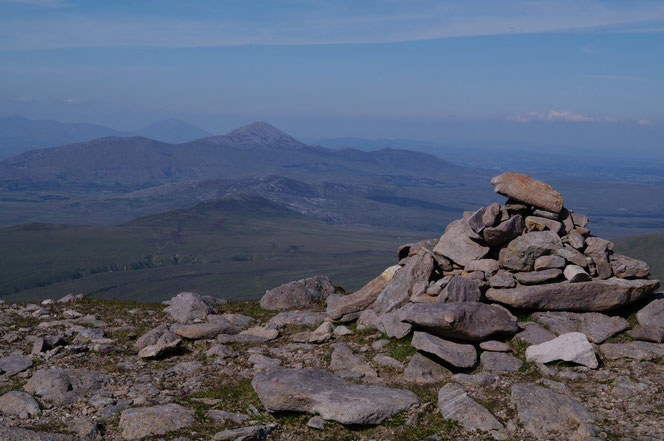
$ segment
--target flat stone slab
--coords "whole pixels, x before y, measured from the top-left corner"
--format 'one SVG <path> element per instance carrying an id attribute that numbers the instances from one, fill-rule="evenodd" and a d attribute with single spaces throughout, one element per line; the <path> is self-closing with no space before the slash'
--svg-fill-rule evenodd
<path id="1" fill-rule="evenodd" d="M 316 276 L 310 278 L 289 282 L 266 292 L 260 301 L 261 308 L 268 310 L 279 310 L 304 309 L 312 306 L 315 301 L 324 300 L 330 295 L 334 294 L 335 290 L 328 277 L 324 276 Z"/>
<path id="2" fill-rule="evenodd" d="M 560 213 L 563 208 L 563 199 L 560 193 L 548 184 L 521 173 L 508 172 L 497 176 L 491 179 L 491 183 L 494 187 L 495 192 L 517 201 L 530 205 L 540 209 L 554 213 Z"/>
<path id="3" fill-rule="evenodd" d="M 483 370 L 489 372 L 497 373 L 504 372 L 514 372 L 519 370 L 524 363 L 519 359 L 506 353 L 500 352 L 483 352 L 480 357 L 480 362 Z"/>
<path id="4" fill-rule="evenodd" d="M 452 373 L 447 369 L 433 360 L 418 352 L 419 353 L 414 354 L 403 372 L 403 377 L 404 381 L 422 385 L 440 383 L 452 376 Z"/>
<path id="5" fill-rule="evenodd" d="M 481 259 L 489 252 L 490 248 L 476 242 L 469 237 L 470 228 L 464 220 L 456 220 L 449 225 L 437 244 L 432 251 L 439 255 L 443 256 L 464 267 L 472 261 Z"/>
<path id="6" fill-rule="evenodd" d="M 532 345 L 526 349 L 526 360 L 529 362 L 546 363 L 558 360 L 576 363 L 595 369 L 598 367 L 598 363 L 593 346 L 589 342 L 585 334 L 578 332 L 570 332 L 562 335 L 552 340 L 536 345 Z"/>
<path id="7" fill-rule="evenodd" d="M 153 435 L 161 435 L 184 428 L 190 425 L 194 422 L 194 411 L 186 408 L 177 404 L 168 404 L 151 407 L 135 408 L 128 409 L 122 412 L 120 420 L 119 427 L 122 431 L 122 435 L 125 440 L 138 440 Z"/>
<path id="8" fill-rule="evenodd" d="M 333 320 L 337 320 L 346 315 L 362 311 L 370 306 L 375 302 L 379 295 L 388 285 L 401 268 L 398 264 L 388 268 L 376 278 L 372 280 L 359 290 L 351 294 L 339 297 L 328 301 L 326 314 Z"/>
<path id="9" fill-rule="evenodd" d="M 461 368 L 472 368 L 477 362 L 477 352 L 474 346 L 469 344 L 460 344 L 448 341 L 424 332 L 415 331 L 410 345 L 421 351 L 434 355 L 456 367 Z"/>
<path id="10" fill-rule="evenodd" d="M 214 323 L 203 323 L 186 325 L 176 328 L 174 332 L 181 337 L 192 340 L 203 339 L 211 339 L 220 334 L 236 334 L 240 332 L 241 328 L 236 326 L 229 322 L 224 320 L 220 320 Z"/>
<path id="11" fill-rule="evenodd" d="M 611 317 L 597 312 L 587 313 L 557 312 L 538 312 L 531 315 L 531 318 L 542 324 L 552 331 L 558 334 L 563 334 L 571 332 L 580 332 L 585 334 L 591 342 L 598 344 L 615 335 L 629 328 L 628 321 L 620 317 Z"/>
<path id="12" fill-rule="evenodd" d="M 266 327 L 280 329 L 288 325 L 299 326 L 304 326 L 311 327 L 320 325 L 326 319 L 326 314 L 323 312 L 318 312 L 303 310 L 295 310 L 289 311 L 281 312 L 270 319 L 266 325 Z"/>
<path id="13" fill-rule="evenodd" d="M 80 441 L 80 439 L 71 435 L 37 432 L 31 430 L 15 427 L 4 427 L 0 426 L 0 440 L 5 441 Z"/>
<path id="14" fill-rule="evenodd" d="M 514 339 L 520 341 L 533 345 L 536 345 L 556 338 L 556 335 L 547 330 L 541 326 L 533 322 L 526 322 L 522 331 L 515 335 Z"/>
<path id="15" fill-rule="evenodd" d="M 651 302 L 639 311 L 636 315 L 639 325 L 635 330 L 637 338 L 660 343 L 664 341 L 664 299 L 658 299 Z"/>
<path id="16" fill-rule="evenodd" d="M 30 394 L 20 391 L 10 391 L 0 397 L 0 414 L 9 416 L 10 415 L 17 416 L 24 412 L 25 412 L 31 416 L 41 415 L 41 411 L 38 403 Z"/>
<path id="17" fill-rule="evenodd" d="M 545 283 L 554 280 L 558 278 L 562 275 L 562 270 L 553 268 L 555 269 L 547 269 L 536 271 L 517 273 L 514 275 L 517 281 L 522 284 L 529 285 Z"/>
<path id="18" fill-rule="evenodd" d="M 344 380 L 325 370 L 324 369 L 280 369 L 257 374 L 252 381 L 252 385 L 263 405 L 269 412 L 290 411 L 318 414 L 325 420 L 333 420 L 345 425 L 360 424 L 379 424 L 397 413 L 407 409 L 418 402 L 417 396 L 410 391 L 365 384 L 355 384 Z"/>
<path id="19" fill-rule="evenodd" d="M 654 343 L 639 341 L 633 341 L 635 342 L 619 343 L 605 343 L 598 347 L 604 357 L 610 360 L 616 360 L 625 358 L 639 361 L 652 360 L 657 358 L 664 357 L 664 344 Z"/>
<path id="20" fill-rule="evenodd" d="M 513 386 L 511 392 L 511 400 L 517 407 L 518 417 L 524 428 L 538 439 L 588 439 L 587 433 L 594 434 L 594 428 L 595 416 L 584 407 L 582 403 L 571 397 L 557 393 L 543 387 L 532 384 L 519 384 Z"/>
<path id="21" fill-rule="evenodd" d="M 482 341 L 493 335 L 512 335 L 519 331 L 516 318 L 505 309 L 501 307 L 478 302 L 437 303 L 422 303 L 405 305 L 398 313 L 402 321 L 411 323 L 416 327 L 423 328 L 438 336 L 471 341 Z"/>
<path id="22" fill-rule="evenodd" d="M 438 405 L 443 418 L 456 421 L 460 424 L 468 431 L 473 431 L 478 430 L 483 431 L 498 430 L 503 428 L 502 424 L 484 407 L 472 399 L 462 387 L 452 383 L 448 383 L 439 390 L 438 399 Z"/>
<path id="23" fill-rule="evenodd" d="M 636 279 L 632 280 L 616 278 L 574 283 L 564 282 L 541 285 L 521 286 L 505 289 L 498 289 L 490 288 L 485 294 L 487 299 L 514 307 L 537 310 L 562 310 L 580 312 L 598 312 L 614 310 L 628 305 L 652 294 L 659 288 L 659 280 Z"/>
<path id="24" fill-rule="evenodd" d="M 87 394 L 93 392 L 98 392 L 106 383 L 110 377 L 100 372 L 96 371 L 81 369 L 44 369 L 34 373 L 24 387 L 25 391 L 58 405 L 74 404 L 78 399 Z"/>
<path id="25" fill-rule="evenodd" d="M 6 357 L 0 358 L 0 375 L 3 377 L 10 377 L 26 370 L 33 366 L 33 362 L 31 358 L 20 356 L 10 356 Z"/>
<path id="26" fill-rule="evenodd" d="M 378 315 L 384 314 L 392 311 L 407 303 L 412 293 L 413 286 L 420 282 L 428 282 L 434 267 L 434 261 L 431 253 L 424 250 L 409 258 L 410 259 L 404 267 L 396 273 L 384 290 L 380 292 L 373 306 L 374 312 Z"/>

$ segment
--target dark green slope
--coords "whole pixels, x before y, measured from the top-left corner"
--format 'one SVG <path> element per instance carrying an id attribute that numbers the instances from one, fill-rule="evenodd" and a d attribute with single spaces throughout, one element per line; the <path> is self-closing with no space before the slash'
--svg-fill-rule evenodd
<path id="1" fill-rule="evenodd" d="M 236 299 L 257 299 L 267 289 L 284 282 L 317 274 L 328 274 L 334 282 L 350 289 L 356 289 L 395 261 L 395 248 L 402 243 L 430 237 L 435 233 L 402 233 L 396 230 L 331 225 L 302 216 L 257 196 L 248 194 L 237 194 L 222 200 L 202 203 L 190 208 L 142 218 L 122 225 L 107 227 L 91 226 L 85 227 L 42 224 L 29 224 L 0 230 L 0 241 L 3 245 L 3 252 L 0 256 L 0 295 L 13 300 L 31 300 L 57 297 L 72 292 L 81 292 L 107 298 L 127 298 L 156 301 L 168 298 L 182 290 L 191 290 Z"/>

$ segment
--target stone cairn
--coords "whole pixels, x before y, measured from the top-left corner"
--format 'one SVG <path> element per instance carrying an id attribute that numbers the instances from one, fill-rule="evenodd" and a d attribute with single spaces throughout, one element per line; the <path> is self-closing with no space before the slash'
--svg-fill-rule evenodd
<path id="1" fill-rule="evenodd" d="M 599 343 L 630 328 L 625 319 L 600 313 L 617 310 L 654 295 L 660 281 L 647 279 L 651 271 L 645 262 L 612 252 L 613 243 L 592 235 L 588 227 L 589 219 L 564 207 L 562 195 L 549 185 L 520 173 L 505 173 L 491 179 L 496 192 L 509 198 L 502 207 L 498 202 L 464 214 L 463 218 L 450 223 L 440 238 L 404 245 L 398 249 L 399 264 L 391 267 L 358 291 L 349 295 L 327 297 L 327 313 L 331 320 L 343 322 L 358 319 L 358 328 L 374 327 L 391 337 L 402 338 L 413 332 L 412 344 L 418 351 L 432 355 L 457 368 L 473 368 L 478 362 L 476 343 L 483 351 L 482 364 L 505 344 L 496 340 L 516 335 L 533 346 L 527 348 L 527 361 L 542 362 L 560 360 L 597 368 L 598 364 L 592 343 Z M 639 314 L 639 320 L 644 322 L 629 331 L 632 338 L 662 342 L 661 326 L 648 326 L 646 314 Z M 519 323 L 509 309 L 537 311 L 532 317 L 562 336 L 556 338 L 544 328 L 532 322 Z M 504 359 L 503 364 L 520 364 L 519 360 Z"/>

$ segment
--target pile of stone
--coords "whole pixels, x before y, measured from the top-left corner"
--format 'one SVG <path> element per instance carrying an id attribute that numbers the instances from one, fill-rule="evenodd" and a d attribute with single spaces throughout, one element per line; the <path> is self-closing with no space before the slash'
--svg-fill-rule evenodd
<path id="1" fill-rule="evenodd" d="M 399 264 L 389 268 L 357 292 L 349 295 L 330 295 L 327 300 L 327 314 L 331 320 L 343 322 L 359 319 L 359 327 L 374 327 L 391 337 L 402 338 L 413 332 L 412 345 L 420 351 L 456 368 L 470 369 L 478 363 L 477 346 L 483 351 L 481 362 L 519 368 L 521 361 L 506 354 L 495 355 L 505 345 L 498 341 L 517 335 L 529 344 L 542 343 L 528 348 L 527 360 L 542 362 L 561 360 L 596 368 L 598 364 L 592 343 L 599 343 L 630 328 L 628 322 L 621 317 L 605 315 L 652 296 L 659 286 L 659 281 L 647 279 L 651 271 L 645 262 L 615 253 L 613 243 L 592 235 L 588 228 L 589 218 L 565 208 L 562 196 L 551 186 L 520 173 L 504 173 L 491 180 L 496 192 L 508 198 L 504 205 L 495 203 L 472 212 L 465 212 L 462 218 L 451 223 L 440 238 L 402 246 L 398 251 Z M 640 324 L 629 332 L 633 338 L 662 342 L 661 309 L 654 305 L 638 314 Z M 544 327 L 531 322 L 518 323 L 512 312 L 517 309 L 539 312 L 532 317 Z M 556 340 L 546 328 L 561 334 Z"/>

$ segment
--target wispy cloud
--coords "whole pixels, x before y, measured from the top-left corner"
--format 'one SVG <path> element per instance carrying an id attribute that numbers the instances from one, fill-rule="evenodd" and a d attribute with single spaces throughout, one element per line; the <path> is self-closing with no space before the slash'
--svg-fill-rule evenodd
<path id="1" fill-rule="evenodd" d="M 640 126 L 654 126 L 654 124 L 652 121 L 644 119 L 641 119 L 637 121 L 637 124 Z"/>
<path id="2" fill-rule="evenodd" d="M 3 3 L 10 3 L 26 5 L 47 8 L 69 7 L 73 5 L 65 0 L 0 0 L 0 4 Z"/>
<path id="3" fill-rule="evenodd" d="M 16 50 L 114 46 L 169 47 L 261 45 L 349 44 L 399 42 L 470 36 L 534 33 L 587 31 L 604 32 L 638 32 L 645 27 L 654 32 L 664 28 L 664 3 L 635 1 L 630 3 L 593 1 L 581 2 L 571 0 L 551 1 L 541 0 L 525 2 L 512 0 L 497 3 L 489 0 L 470 2 L 416 0 L 405 2 L 366 1 L 300 2 L 294 11 L 292 3 L 275 0 L 266 4 L 259 15 L 245 8 L 229 8 L 225 1 L 212 4 L 193 1 L 185 3 L 165 2 L 157 13 L 136 12 L 133 8 L 114 8 L 112 14 L 105 11 L 104 3 L 99 3 L 96 8 L 80 8 L 75 6 L 61 11 L 55 16 L 25 15 L 0 17 L 0 49 Z M 10 0 L 32 4 L 65 4 L 57 0 Z"/>
<path id="4" fill-rule="evenodd" d="M 525 123 L 537 121 L 563 122 L 576 123 L 596 123 L 600 122 L 609 123 L 615 123 L 619 121 L 616 118 L 608 116 L 594 116 L 566 111 L 549 110 L 551 111 L 544 113 L 534 111 L 516 114 L 507 117 L 508 120 L 519 123 Z"/>
<path id="5" fill-rule="evenodd" d="M 74 104 L 78 104 L 81 102 L 79 98 L 71 97 L 70 97 L 63 99 L 61 102 L 64 104 L 72 105 Z"/>
<path id="6" fill-rule="evenodd" d="M 12 102 L 25 104 L 34 102 L 34 101 L 33 97 L 29 96 L 19 96 L 11 99 Z"/>

